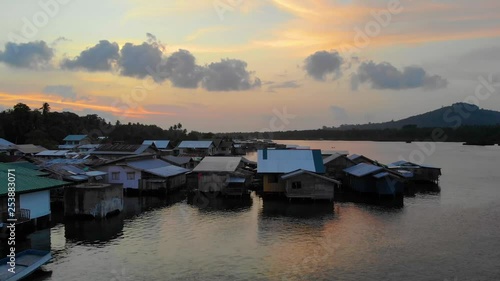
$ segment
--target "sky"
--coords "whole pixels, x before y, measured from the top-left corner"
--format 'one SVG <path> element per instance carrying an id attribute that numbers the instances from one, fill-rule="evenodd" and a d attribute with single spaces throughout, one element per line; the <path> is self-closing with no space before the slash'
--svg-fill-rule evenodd
<path id="1" fill-rule="evenodd" d="M 188 1 L 166 0 L 20 0 L 14 1 L 0 0 L 0 110 L 11 108 L 18 102 L 24 102 L 34 109 L 48 101 L 53 111 L 71 111 L 80 115 L 97 114 L 111 122 L 156 124 L 164 129 L 180 122 L 189 130 L 218 132 L 314 129 L 323 127 L 395 120 L 465 101 L 486 109 L 500 110 L 500 0 L 435 0 L 423 1 L 401 0 L 192 0 Z"/>

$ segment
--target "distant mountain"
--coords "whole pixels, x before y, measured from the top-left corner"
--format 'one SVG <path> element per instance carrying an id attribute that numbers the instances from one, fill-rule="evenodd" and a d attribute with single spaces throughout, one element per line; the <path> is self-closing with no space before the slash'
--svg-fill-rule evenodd
<path id="1" fill-rule="evenodd" d="M 481 109 L 475 105 L 464 103 L 455 103 L 455 104 L 422 114 L 395 121 L 379 123 L 373 123 L 358 125 L 342 125 L 336 129 L 344 130 L 349 129 L 358 129 L 362 130 L 371 129 L 398 129 L 410 127 L 426 128 L 433 127 L 455 127 L 467 125 L 483 126 L 498 125 L 500 124 L 500 112 L 496 111 Z"/>

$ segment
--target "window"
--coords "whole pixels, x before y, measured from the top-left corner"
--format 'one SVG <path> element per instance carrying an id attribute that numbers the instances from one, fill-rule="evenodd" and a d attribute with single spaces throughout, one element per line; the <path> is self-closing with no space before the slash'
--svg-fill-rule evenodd
<path id="1" fill-rule="evenodd" d="M 135 173 L 133 172 L 127 172 L 127 180 L 135 180 Z"/>
<path id="2" fill-rule="evenodd" d="M 296 182 L 292 182 L 292 189 L 301 189 L 302 185 L 301 187 L 301 182 L 299 181 L 294 181 Z"/>
<path id="3" fill-rule="evenodd" d="M 268 183 L 278 183 L 278 179 L 279 180 L 277 175 L 268 175 Z"/>
<path id="4" fill-rule="evenodd" d="M 120 174 L 119 172 L 112 172 L 111 174 L 112 180 L 119 180 Z"/>

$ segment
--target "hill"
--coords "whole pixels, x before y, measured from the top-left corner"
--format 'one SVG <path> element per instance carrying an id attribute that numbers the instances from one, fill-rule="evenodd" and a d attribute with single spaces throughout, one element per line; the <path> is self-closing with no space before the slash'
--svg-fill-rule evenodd
<path id="1" fill-rule="evenodd" d="M 336 129 L 344 130 L 355 129 L 363 130 L 378 129 L 401 129 L 409 126 L 421 128 L 432 128 L 439 127 L 443 128 L 465 126 L 492 126 L 500 124 L 500 112 L 496 111 L 481 109 L 475 105 L 464 103 L 456 103 L 450 106 L 443 107 L 439 109 L 418 115 L 412 116 L 401 120 L 379 123 L 374 123 L 358 125 L 342 125 Z"/>

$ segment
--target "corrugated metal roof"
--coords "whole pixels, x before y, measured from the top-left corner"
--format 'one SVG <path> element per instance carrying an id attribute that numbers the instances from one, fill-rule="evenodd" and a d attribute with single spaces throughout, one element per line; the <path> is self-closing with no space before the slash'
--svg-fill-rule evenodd
<path id="1" fill-rule="evenodd" d="M 190 148 L 194 149 L 199 148 L 209 148 L 212 144 L 214 142 L 210 141 L 182 141 L 178 146 L 178 148 Z"/>
<path id="2" fill-rule="evenodd" d="M 363 155 L 351 154 L 353 155 L 349 155 L 348 157 L 350 160 L 354 160 L 362 156 Z"/>
<path id="3" fill-rule="evenodd" d="M 353 175 L 357 177 L 363 177 L 363 176 L 383 170 L 383 168 L 381 167 L 365 163 L 361 163 L 357 165 L 343 170 L 345 172 L 352 175 Z"/>
<path id="4" fill-rule="evenodd" d="M 22 145 L 16 145 L 16 149 L 21 152 L 25 154 L 34 154 L 47 150 L 47 149 L 41 146 L 37 146 L 32 144 L 24 144 Z"/>
<path id="5" fill-rule="evenodd" d="M 168 140 L 144 140 L 142 144 L 145 145 L 152 145 L 154 143 L 155 146 L 159 149 L 164 149 L 168 148 L 170 141 Z"/>
<path id="6" fill-rule="evenodd" d="M 173 165 L 169 165 L 171 166 L 165 166 L 157 168 L 145 170 L 145 172 L 153 174 L 162 177 L 169 177 L 181 174 L 184 174 L 191 171 L 187 169 Z"/>
<path id="7" fill-rule="evenodd" d="M 29 176 L 43 176 L 48 175 L 48 173 L 33 169 L 20 166 L 11 165 L 11 163 L 0 163 L 0 170 L 5 171 L 6 171 L 10 169 L 15 169 L 15 173 L 16 175 Z M 2 182 L 0 185 L 7 185 Z"/>
<path id="8" fill-rule="evenodd" d="M 282 175 L 281 178 L 286 180 L 297 176 L 299 175 L 306 174 L 328 181 L 333 182 L 337 184 L 341 184 L 340 182 L 334 179 L 324 176 L 308 171 L 301 169 L 295 171 Z"/>
<path id="9" fill-rule="evenodd" d="M 166 166 L 171 166 L 171 164 L 165 161 L 158 159 L 146 159 L 148 160 L 143 160 L 127 162 L 127 166 L 140 170 L 145 170 L 158 168 Z"/>
<path id="10" fill-rule="evenodd" d="M 96 171 L 89 171 L 84 173 L 86 174 L 86 175 L 91 177 L 102 176 L 103 176 L 107 174 L 106 172 Z"/>
<path id="11" fill-rule="evenodd" d="M 86 144 L 78 146 L 79 149 L 94 149 L 99 147 L 101 145 L 99 144 Z"/>
<path id="12" fill-rule="evenodd" d="M 226 181 L 226 183 L 245 183 L 246 179 L 245 178 L 237 177 L 229 177 Z"/>
<path id="13" fill-rule="evenodd" d="M 16 145 L 2 138 L 0 138 L 0 145 L 8 147 L 9 146 L 13 146 Z"/>
<path id="14" fill-rule="evenodd" d="M 36 156 L 63 156 L 70 152 L 69 150 L 47 150 L 36 154 Z"/>
<path id="15" fill-rule="evenodd" d="M 389 175 L 389 173 L 387 172 L 383 172 L 373 175 L 373 177 L 377 178 L 377 179 L 385 177 Z"/>
<path id="16" fill-rule="evenodd" d="M 322 155 L 326 156 L 335 154 L 335 153 L 347 156 L 348 154 L 349 156 L 349 152 L 345 150 L 322 150 Z"/>
<path id="17" fill-rule="evenodd" d="M 285 150 L 278 149 L 274 150 L 258 150 L 258 160 L 257 173 L 288 173 L 300 169 L 318 173 L 324 173 L 325 171 L 320 150 Z"/>
<path id="18" fill-rule="evenodd" d="M 192 170 L 195 172 L 234 172 L 238 167 L 242 161 L 242 157 L 206 157 Z"/>
<path id="19" fill-rule="evenodd" d="M 418 164 L 402 160 L 401 160 L 389 164 L 388 167 L 392 169 L 397 168 L 420 168 L 418 167 L 433 169 L 440 169 L 440 168 L 428 165 Z"/>
<path id="20" fill-rule="evenodd" d="M 190 157 L 182 157 L 169 155 L 169 156 L 162 157 L 167 161 L 176 165 L 182 165 L 190 162 L 193 159 Z"/>
<path id="21" fill-rule="evenodd" d="M 35 176 L 25 175 L 20 176 L 16 168 L 16 193 L 23 193 L 34 192 L 46 189 L 59 187 L 70 183 L 53 179 Z M 3 168 L 0 172 L 0 182 L 6 183 L 8 179 L 8 173 Z M 0 184 L 0 195 L 4 195 L 8 193 L 7 184 Z"/>
<path id="22" fill-rule="evenodd" d="M 70 135 L 66 136 L 63 140 L 64 141 L 80 141 L 86 138 L 88 136 L 86 135 Z"/>
<path id="23" fill-rule="evenodd" d="M 69 150 L 73 149 L 77 147 L 77 145 L 68 145 L 62 144 L 64 145 L 58 145 L 58 149 L 65 150 Z"/>
<path id="24" fill-rule="evenodd" d="M 333 154 L 323 159 L 323 164 L 326 164 L 342 156 L 343 156 L 343 155 L 336 153 Z"/>

